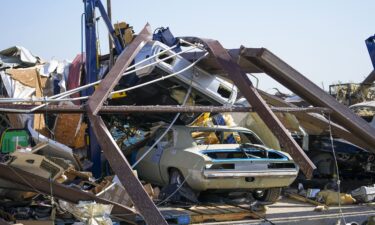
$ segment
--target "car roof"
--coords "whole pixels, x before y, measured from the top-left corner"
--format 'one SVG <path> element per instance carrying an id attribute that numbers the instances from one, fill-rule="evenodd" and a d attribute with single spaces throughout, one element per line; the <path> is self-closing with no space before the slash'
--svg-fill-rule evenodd
<path id="1" fill-rule="evenodd" d="M 363 102 L 355 104 L 350 106 L 349 108 L 364 107 L 371 107 L 375 108 L 375 101 L 365 101 L 367 102 Z"/>

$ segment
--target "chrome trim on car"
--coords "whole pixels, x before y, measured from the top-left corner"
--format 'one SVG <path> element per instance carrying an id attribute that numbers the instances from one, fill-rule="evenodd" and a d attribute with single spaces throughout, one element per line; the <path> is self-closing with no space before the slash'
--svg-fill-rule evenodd
<path id="1" fill-rule="evenodd" d="M 255 177 L 286 177 L 291 176 L 289 177 L 294 177 L 298 174 L 298 170 L 294 169 L 292 170 L 281 170 L 283 171 L 277 170 L 272 170 L 258 171 L 250 172 L 242 171 L 238 171 L 210 170 L 205 170 L 203 171 L 203 175 L 204 177 L 209 179 L 216 178 L 234 178 Z"/>

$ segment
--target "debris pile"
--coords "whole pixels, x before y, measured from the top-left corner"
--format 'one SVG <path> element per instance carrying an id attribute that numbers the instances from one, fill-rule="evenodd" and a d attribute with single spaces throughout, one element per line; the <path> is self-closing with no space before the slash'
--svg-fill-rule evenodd
<path id="1" fill-rule="evenodd" d="M 241 210 L 241 219 L 258 206 L 278 202 L 283 190 L 294 183 L 313 186 L 306 191 L 302 188 L 285 194 L 293 199 L 313 204 L 321 211 L 333 204 L 350 204 L 373 201 L 375 197 L 374 187 L 369 187 L 375 175 L 375 144 L 374 114 L 372 85 L 348 85 L 332 86 L 331 96 L 322 90 L 267 49 L 244 48 L 231 50 L 224 49 L 218 41 L 193 37 L 174 37 L 169 28 L 158 28 L 152 33 L 148 23 L 137 36 L 129 24 L 121 22 L 111 26 L 101 2 L 97 1 L 98 7 L 108 27 L 112 42 L 109 55 L 101 55 L 98 49 L 91 8 L 85 10 L 86 52 L 77 55 L 73 61 L 43 60 L 22 47 L 16 46 L 0 51 L 0 74 L 1 78 L 0 119 L 1 142 L 0 149 L 0 218 L 8 222 L 26 224 L 33 220 L 95 225 L 144 222 L 148 224 L 165 224 L 169 217 L 161 210 L 161 206 L 188 205 L 190 211 L 197 204 L 212 204 L 211 199 L 220 199 L 220 203 L 246 202 L 249 210 Z M 253 86 L 248 74 L 264 72 L 293 91 L 294 95 L 279 93 L 269 94 Z M 338 188 L 321 187 L 333 180 L 344 185 L 349 183 L 354 176 L 364 184 L 349 187 L 351 195 Z M 183 217 L 185 222 L 198 221 L 192 217 Z M 239 200 L 227 201 L 232 196 L 237 196 Z"/>

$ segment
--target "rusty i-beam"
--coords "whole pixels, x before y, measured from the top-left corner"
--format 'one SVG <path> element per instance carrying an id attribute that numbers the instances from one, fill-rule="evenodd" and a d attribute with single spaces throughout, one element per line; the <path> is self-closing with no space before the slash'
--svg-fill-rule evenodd
<path id="1" fill-rule="evenodd" d="M 99 86 L 88 100 L 87 110 L 90 123 L 97 138 L 99 144 L 103 152 L 111 167 L 117 175 L 135 206 L 142 216 L 148 225 L 167 225 L 167 223 L 156 206 L 146 193 L 141 183 L 134 174 L 130 165 L 111 135 L 100 116 L 97 115 L 110 93 L 117 84 L 130 64 L 141 49 L 151 38 L 151 33 L 149 24 L 148 23 L 137 36 L 121 54 L 118 58 L 114 65 L 103 80 L 100 82 Z"/>
<path id="2" fill-rule="evenodd" d="M 57 198 L 71 203 L 78 204 L 79 201 L 95 201 L 99 203 L 113 205 L 112 214 L 117 214 L 119 218 L 126 220 L 128 222 L 132 223 L 135 219 L 136 212 L 132 209 L 115 202 L 104 199 L 78 189 L 74 188 L 52 181 L 22 170 L 17 168 L 14 168 L 8 165 L 0 163 L 0 178 L 9 181 L 22 185 L 29 187 L 31 191 L 40 192 L 47 195 L 51 195 Z M 54 191 L 51 194 L 51 188 Z"/>
<path id="3" fill-rule="evenodd" d="M 375 129 L 372 127 L 364 120 L 358 116 L 347 107 L 339 102 L 300 73 L 278 57 L 268 50 L 264 48 L 246 48 L 242 47 L 240 54 L 240 56 L 248 60 L 267 74 L 299 96 L 314 106 L 326 107 L 332 110 L 331 116 L 332 120 L 345 128 L 368 145 L 373 147 L 370 150 L 374 152 L 375 144 Z"/>
<path id="4" fill-rule="evenodd" d="M 329 121 L 323 117 L 321 117 L 315 114 L 309 113 L 294 113 L 299 122 L 302 127 L 305 125 L 313 126 L 324 130 L 328 130 L 331 124 L 331 129 L 334 136 L 337 136 L 346 140 L 365 149 L 369 149 L 374 148 L 367 144 L 347 130 L 333 122 L 329 123 Z M 258 90 L 259 93 L 264 100 L 270 105 L 279 107 L 283 107 L 298 108 L 297 106 L 291 103 L 285 102 L 284 100 L 260 90 Z"/>
<path id="5" fill-rule="evenodd" d="M 307 178 L 311 178 L 313 171 L 316 167 L 311 161 L 302 149 L 291 136 L 287 130 L 261 97 L 246 74 L 235 61 L 233 61 L 232 57 L 228 52 L 217 40 L 210 40 L 193 37 L 184 37 L 189 41 L 203 44 L 221 67 L 225 71 L 227 75 L 239 89 L 242 94 L 247 100 L 269 128 L 278 139 L 283 149 L 291 155 Z"/>

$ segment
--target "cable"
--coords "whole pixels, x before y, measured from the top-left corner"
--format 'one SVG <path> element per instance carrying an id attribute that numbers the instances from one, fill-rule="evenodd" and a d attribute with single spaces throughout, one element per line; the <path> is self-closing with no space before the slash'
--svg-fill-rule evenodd
<path id="1" fill-rule="evenodd" d="M 184 72 L 189 69 L 196 65 L 196 64 L 208 55 L 210 53 L 206 53 L 197 60 L 189 65 L 190 66 L 185 67 L 185 68 L 178 71 L 174 73 L 170 74 L 166 76 L 163 76 L 157 79 L 147 82 L 137 85 L 124 89 L 111 92 L 111 94 L 110 96 L 114 94 L 124 92 L 149 85 L 150 84 L 155 83 L 159 81 L 167 79 L 180 74 L 180 73 Z"/>
<path id="2" fill-rule="evenodd" d="M 141 67 L 137 68 L 133 70 L 129 71 L 128 70 L 135 67 L 164 53 L 168 51 L 170 51 L 178 45 L 175 45 L 160 52 L 133 65 L 127 68 L 127 72 L 121 75 L 124 76 L 135 72 L 148 67 L 159 63 L 169 59 L 170 58 L 177 56 L 185 52 L 190 51 L 199 47 L 194 47 L 180 52 L 178 53 L 174 53 L 171 55 L 160 60 L 160 59 L 154 62 Z M 75 93 L 100 83 L 101 81 L 102 80 L 98 80 L 98 81 L 85 85 L 70 90 L 47 98 L 47 101 L 54 99 L 61 99 Z M 48 104 L 43 104 L 30 110 L 15 110 L 9 112 L 29 113 L 41 108 L 50 103 L 46 103 Z M 13 99 L 5 98 L 0 98 L 0 102 L 8 102 Z M 14 99 L 18 102 L 22 102 L 22 99 Z M 33 102 L 33 100 L 29 99 L 24 102 Z M 10 110 L 4 109 L 1 110 L 5 112 L 9 111 Z"/>
<path id="3" fill-rule="evenodd" d="M 0 111 L 5 112 L 29 113 L 33 112 L 39 109 L 44 107 L 50 103 L 49 101 L 53 102 L 56 101 L 61 100 L 65 101 L 80 100 L 84 100 L 89 98 L 91 96 L 86 96 L 75 98 L 64 99 L 64 97 L 71 95 L 73 93 L 65 93 L 64 91 L 64 94 L 59 96 L 57 99 L 53 99 L 47 98 L 44 101 L 49 103 L 44 103 L 40 105 L 29 110 L 18 109 L 14 109 L 0 108 Z M 174 76 L 178 75 L 194 66 L 205 57 L 210 53 L 206 53 L 197 60 L 188 66 L 181 70 L 163 77 L 150 81 L 145 83 L 120 90 L 111 92 L 110 96 L 116 93 L 127 91 L 146 86 L 150 84 L 155 83 L 159 81 L 167 79 Z M 88 88 L 86 84 L 85 86 L 81 86 L 82 89 Z M 94 83 L 98 83 L 101 81 L 96 81 L 98 82 L 94 82 Z"/>
<path id="4" fill-rule="evenodd" d="M 163 133 L 155 142 L 152 146 L 150 146 L 148 150 L 132 165 L 132 169 L 134 169 L 138 164 L 141 160 L 143 160 L 146 155 L 157 145 L 168 132 L 172 127 L 177 120 L 181 113 L 177 113 L 173 120 L 172 121 L 169 125 L 168 127 Z M 190 86 L 185 96 L 185 98 L 182 104 L 183 105 L 185 105 L 187 101 L 191 91 L 192 87 L 193 86 Z"/>
<path id="5" fill-rule="evenodd" d="M 341 191 L 341 184 L 339 172 L 338 164 L 336 156 L 335 151 L 333 140 L 331 125 L 331 115 L 330 113 L 328 114 L 329 126 L 330 139 L 331 143 L 332 151 L 335 163 L 336 173 L 336 179 L 338 190 L 338 202 L 339 210 L 342 221 L 346 224 L 346 221 L 342 211 L 341 202 L 341 197 L 340 199 Z"/>

